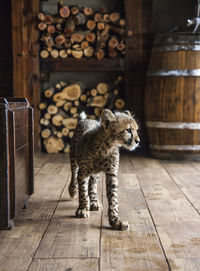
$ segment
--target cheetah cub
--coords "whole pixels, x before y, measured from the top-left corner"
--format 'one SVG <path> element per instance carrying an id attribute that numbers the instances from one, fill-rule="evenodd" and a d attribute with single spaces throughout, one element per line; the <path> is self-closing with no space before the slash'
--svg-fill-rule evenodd
<path id="1" fill-rule="evenodd" d="M 134 150 L 139 144 L 140 140 L 137 133 L 138 125 L 128 110 L 127 110 L 122 113 L 118 112 L 113 114 L 110 110 L 104 109 L 102 113 L 100 122 L 89 119 L 81 119 L 78 124 L 71 142 L 70 155 L 71 169 L 72 173 L 71 182 L 69 186 L 69 193 L 72 198 L 79 192 L 79 205 L 76 214 L 77 217 L 82 218 L 89 216 L 90 211 L 97 211 L 101 209 L 101 205 L 98 200 L 97 189 L 98 178 L 100 172 L 105 172 L 106 176 L 106 187 L 108 202 L 108 212 L 109 222 L 112 228 L 116 230 L 127 230 L 129 227 L 128 222 L 123 222 L 120 218 L 118 212 L 118 202 L 117 198 L 118 188 L 118 178 L 117 178 L 119 163 L 119 148 L 123 147 L 128 150 Z"/>

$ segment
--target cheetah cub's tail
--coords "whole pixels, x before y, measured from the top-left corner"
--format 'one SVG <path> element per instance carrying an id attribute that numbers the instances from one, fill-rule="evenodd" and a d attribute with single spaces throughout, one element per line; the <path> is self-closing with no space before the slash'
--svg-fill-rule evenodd
<path id="1" fill-rule="evenodd" d="M 83 110 L 79 115 L 79 120 L 83 120 L 87 119 L 87 116 L 85 112 Z"/>

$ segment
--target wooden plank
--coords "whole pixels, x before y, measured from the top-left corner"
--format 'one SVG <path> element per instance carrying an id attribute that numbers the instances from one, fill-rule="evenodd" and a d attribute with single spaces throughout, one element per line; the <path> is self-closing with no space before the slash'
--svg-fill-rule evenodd
<path id="1" fill-rule="evenodd" d="M 183 192 L 191 203 L 192 203 L 199 213 L 200 213 L 200 188 L 199 190 L 200 184 L 199 182 L 200 178 L 200 172 L 189 162 L 185 163 L 169 162 L 163 162 L 162 164 L 166 170 L 171 176 L 175 182 Z"/>
<path id="2" fill-rule="evenodd" d="M 78 200 L 70 200 L 68 192 L 68 186 L 66 186 L 65 190 L 56 210 L 55 214 L 39 247 L 35 256 L 35 258 L 54 258 L 52 259 L 61 258 L 78 258 L 99 257 L 99 245 L 101 222 L 101 212 L 91 212 L 90 217 L 83 219 L 79 219 L 75 217 L 75 212 L 78 205 Z M 99 195 L 101 195 L 101 184 L 102 182 L 100 178 L 99 183 Z"/>
<path id="3" fill-rule="evenodd" d="M 73 58 L 70 58 L 66 59 L 61 59 L 63 60 L 57 59 L 42 59 L 41 62 L 41 72 L 52 71 L 56 72 L 61 71 L 111 71 L 109 72 L 118 71 L 123 71 L 124 69 L 124 59 L 120 58 L 108 59 L 102 59 L 100 62 L 99 60 L 94 58 L 88 59 L 84 59 L 78 60 Z"/>
<path id="4" fill-rule="evenodd" d="M 123 232 L 111 230 L 108 225 L 106 197 L 104 193 L 104 210 L 101 243 L 101 249 L 100 270 L 104 271 L 117 270 L 135 270 L 140 271 L 159 270 L 161 271 L 168 270 L 168 266 L 160 244 L 153 224 L 140 188 L 137 178 L 135 174 L 121 174 L 119 176 L 119 212 L 124 220 L 129 221 L 130 227 L 130 231 Z M 123 161 L 122 159 L 120 167 L 124 165 Z"/>
<path id="5" fill-rule="evenodd" d="M 66 179 L 69 179 L 69 167 L 62 163 L 63 168 L 60 168 L 60 172 L 55 171 L 58 165 L 55 163 L 51 165 L 52 171 L 48 174 L 46 170 L 41 169 L 37 175 L 35 181 L 36 185 L 35 194 L 30 199 L 28 209 L 22 211 L 22 213 L 15 221 L 15 226 L 13 230 L 9 231 L 0 231 L 0 267 L 10 271 L 18 270 L 23 271 L 27 270 L 29 264 L 34 255 L 37 248 L 46 230 L 50 220 L 51 219 L 61 195 L 64 187 L 66 184 Z M 49 164 L 45 165 L 50 168 Z"/>
<path id="6" fill-rule="evenodd" d="M 172 267 L 175 266 L 175 259 L 186 260 L 188 268 L 187 271 L 194 270 L 188 266 L 190 266 L 190 262 L 194 259 L 200 259 L 199 241 L 200 241 L 199 235 L 200 221 L 199 215 L 188 200 L 183 193 L 158 161 L 152 159 L 138 158 L 133 160 L 133 164 L 140 184 L 146 199 L 150 211 L 166 255 Z M 176 270 L 174 267 L 172 270 Z"/>
<path id="7" fill-rule="evenodd" d="M 56 271 L 54 270 L 65 271 L 77 270 L 86 271 L 98 271 L 98 259 L 96 258 L 90 258 L 86 259 L 34 259 L 30 266 L 29 271 Z"/>

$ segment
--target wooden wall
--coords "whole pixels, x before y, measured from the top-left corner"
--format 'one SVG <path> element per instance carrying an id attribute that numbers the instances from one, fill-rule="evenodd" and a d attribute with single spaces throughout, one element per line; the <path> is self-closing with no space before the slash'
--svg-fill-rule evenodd
<path id="1" fill-rule="evenodd" d="M 11 28 L 11 5 L 10 1 L 4 1 L 1 3 L 0 14 L 0 96 L 4 97 L 8 97 L 13 95 L 12 86 L 13 81 L 12 80 L 12 44 L 11 39 L 12 35 Z"/>

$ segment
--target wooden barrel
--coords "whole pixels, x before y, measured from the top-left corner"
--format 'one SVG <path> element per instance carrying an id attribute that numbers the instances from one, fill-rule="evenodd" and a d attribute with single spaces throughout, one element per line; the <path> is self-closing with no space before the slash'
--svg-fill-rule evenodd
<path id="1" fill-rule="evenodd" d="M 200 157 L 200 35 L 189 33 L 169 33 L 165 34 L 159 34 L 155 35 L 147 76 L 145 95 L 145 117 L 150 149 L 153 155 L 157 157 L 171 158 L 194 157 Z"/>

